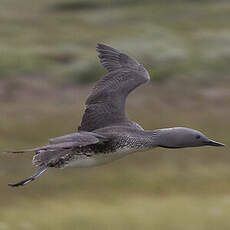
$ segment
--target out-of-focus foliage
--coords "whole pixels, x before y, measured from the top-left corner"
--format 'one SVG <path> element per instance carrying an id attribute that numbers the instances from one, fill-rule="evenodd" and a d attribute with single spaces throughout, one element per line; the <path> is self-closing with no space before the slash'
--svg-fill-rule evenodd
<path id="1" fill-rule="evenodd" d="M 178 126 L 192 127 L 201 131 L 211 138 L 226 144 L 225 148 L 206 147 L 168 150 L 157 148 L 145 153 L 137 153 L 107 165 L 88 169 L 68 169 L 64 170 L 50 169 L 36 181 L 22 188 L 12 189 L 6 185 L 30 175 L 36 169 L 31 166 L 31 154 L 14 155 L 0 154 L 0 230 L 77 230 L 129 230 L 152 230 L 230 230 L 230 172 L 229 168 L 230 160 L 229 148 L 230 142 L 230 67 L 230 2 L 221 0 L 204 0 L 200 1 L 178 0 L 173 1 L 103 0 L 82 1 L 76 0 L 41 0 L 37 1 L 19 0 L 0 0 L 0 150 L 29 148 L 45 144 L 49 138 L 75 132 L 80 121 L 84 109 L 83 105 L 91 87 L 81 84 L 94 81 L 102 76 L 105 72 L 96 58 L 95 46 L 97 42 L 102 42 L 113 46 L 135 57 L 146 66 L 155 82 L 137 90 L 128 98 L 127 109 L 128 116 L 147 129 Z"/>
<path id="2" fill-rule="evenodd" d="M 137 1 L 97 0 L 91 1 L 41 0 L 36 2 L 24 0 L 18 1 L 1 0 L 1 21 L 0 32 L 1 36 L 0 45 L 1 54 L 0 65 L 0 78 L 24 76 L 32 77 L 39 75 L 49 78 L 60 83 L 94 81 L 103 70 L 96 58 L 95 46 L 97 42 L 103 42 L 118 48 L 134 56 L 147 67 L 153 79 L 163 80 L 173 77 L 186 76 L 200 79 L 208 77 L 217 78 L 226 77 L 228 70 L 228 64 L 230 60 L 230 32 L 229 28 L 230 14 L 230 1 Z"/>
<path id="3" fill-rule="evenodd" d="M 82 169 L 67 169 L 63 170 L 51 169 L 34 182 L 22 188 L 13 189 L 6 184 L 10 182 L 15 182 L 32 173 L 35 169 L 31 164 L 31 154 L 13 155 L 1 155 L 0 162 L 0 201 L 1 205 L 0 216 L 0 229 L 16 230 L 29 229 L 43 230 L 54 229 L 59 230 L 67 228 L 72 230 L 78 228 L 83 230 L 144 229 L 178 230 L 191 229 L 206 230 L 215 229 L 228 230 L 230 226 L 229 218 L 230 214 L 230 174 L 229 165 L 230 125 L 229 120 L 230 110 L 229 103 L 230 99 L 229 82 L 223 82 L 212 85 L 202 85 L 186 80 L 182 81 L 176 80 L 166 83 L 146 86 L 136 91 L 128 100 L 128 111 L 129 117 L 148 129 L 177 126 L 193 127 L 202 131 L 212 138 L 225 143 L 225 148 L 206 147 L 169 150 L 157 148 L 145 153 L 136 153 L 120 160 L 101 167 Z M 89 91 L 89 87 L 83 89 L 79 87 L 71 89 L 63 87 L 60 91 L 51 87 L 43 89 L 42 94 L 34 85 L 32 93 L 27 89 L 17 91 L 17 98 L 0 104 L 1 108 L 0 131 L 0 143 L 1 149 L 20 149 L 37 146 L 47 143 L 48 138 L 74 132 L 81 118 L 84 100 Z"/>

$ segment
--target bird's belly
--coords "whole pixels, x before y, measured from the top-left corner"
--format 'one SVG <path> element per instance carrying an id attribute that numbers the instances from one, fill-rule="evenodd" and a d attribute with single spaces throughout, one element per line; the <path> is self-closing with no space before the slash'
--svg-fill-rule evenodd
<path id="1" fill-rule="evenodd" d="M 127 155 L 132 152 L 133 152 L 137 151 L 135 149 L 125 148 L 121 148 L 123 149 L 119 149 L 113 152 L 105 153 L 101 153 L 93 154 L 89 156 L 83 155 L 82 157 L 78 157 L 72 160 L 65 165 L 65 167 L 91 167 L 100 165 L 105 164 L 110 162 L 121 158 Z"/>

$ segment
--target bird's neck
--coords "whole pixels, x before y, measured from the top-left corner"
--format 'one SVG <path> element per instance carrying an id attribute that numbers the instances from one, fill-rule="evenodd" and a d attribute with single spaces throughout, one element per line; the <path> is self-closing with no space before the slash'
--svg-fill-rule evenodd
<path id="1" fill-rule="evenodd" d="M 145 138 L 149 140 L 149 142 L 148 143 L 150 148 L 152 147 L 156 147 L 173 148 L 177 148 L 180 146 L 175 145 L 174 146 L 176 137 L 175 134 L 175 133 L 173 130 L 173 128 L 163 128 L 165 129 L 149 130 L 145 131 L 145 135 L 149 138 Z"/>
<path id="2" fill-rule="evenodd" d="M 172 128 L 166 128 L 155 130 L 152 131 L 152 135 L 148 134 L 151 136 L 152 136 L 152 144 L 153 142 L 155 146 L 167 148 L 176 148 L 191 147 L 191 143 L 185 138 L 185 134 L 180 131 L 187 128 L 179 127 L 174 127 Z"/>
<path id="3" fill-rule="evenodd" d="M 149 148 L 153 148 L 158 146 L 159 144 L 159 134 L 160 130 L 146 130 L 144 131 L 144 135 L 145 145 Z"/>

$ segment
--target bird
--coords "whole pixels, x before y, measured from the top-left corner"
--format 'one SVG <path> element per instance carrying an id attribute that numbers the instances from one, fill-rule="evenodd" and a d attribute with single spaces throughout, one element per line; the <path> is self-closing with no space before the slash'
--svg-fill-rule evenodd
<path id="1" fill-rule="evenodd" d="M 165 128 L 152 130 L 145 130 L 137 123 L 128 119 L 125 110 L 126 99 L 130 92 L 139 86 L 149 81 L 150 77 L 148 72 L 143 65 L 138 62 L 133 58 L 105 44 L 98 43 L 96 49 L 99 54 L 98 57 L 103 67 L 109 72 L 95 84 L 85 103 L 85 110 L 80 124 L 77 131 L 74 133 L 50 139 L 49 144 L 36 148 L 18 151 L 10 151 L 14 153 L 34 152 L 32 164 L 40 168 L 33 175 L 17 183 L 7 185 L 14 187 L 22 186 L 34 180 L 43 173 L 50 167 L 58 168 L 75 167 L 91 167 L 104 164 L 123 157 L 131 153 L 145 151 L 156 147 L 169 148 L 179 148 L 205 146 L 223 146 L 225 145 L 210 139 L 199 131 L 190 128 L 182 127 Z"/>

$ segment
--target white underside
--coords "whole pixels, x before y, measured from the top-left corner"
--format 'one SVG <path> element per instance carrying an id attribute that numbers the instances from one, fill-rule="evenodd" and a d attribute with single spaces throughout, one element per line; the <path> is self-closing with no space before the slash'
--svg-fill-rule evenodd
<path id="1" fill-rule="evenodd" d="M 64 167 L 91 167 L 100 165 L 105 164 L 110 162 L 121 158 L 131 153 L 136 151 L 134 149 L 124 148 L 122 149 L 120 149 L 115 152 L 107 153 L 96 154 L 91 156 L 86 157 L 86 156 L 79 158 L 68 163 L 69 164 Z"/>

